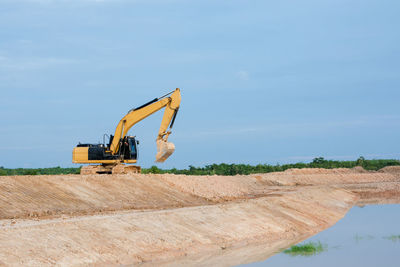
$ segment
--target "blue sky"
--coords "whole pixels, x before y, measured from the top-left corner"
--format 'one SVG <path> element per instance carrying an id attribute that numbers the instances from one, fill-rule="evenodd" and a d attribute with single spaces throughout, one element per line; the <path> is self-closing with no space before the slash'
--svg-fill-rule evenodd
<path id="1" fill-rule="evenodd" d="M 104 133 L 113 133 L 118 122 L 129 110 L 178 87 L 182 88 L 182 105 L 170 139 L 176 146 L 176 151 L 166 163 L 158 165 L 163 168 L 197 166 L 213 163 L 266 163 L 307 162 L 318 156 L 333 159 L 355 159 L 361 155 L 367 158 L 400 158 L 400 30 L 400 2 L 383 0 L 269 1 L 204 1 L 46 0 L 0 0 L 0 166 L 19 167 L 75 166 L 71 163 L 72 148 L 79 142 L 99 142 Z M 132 128 L 129 134 L 136 135 L 141 142 L 139 164 L 145 167 L 153 165 L 156 151 L 155 140 L 162 116 L 161 111 Z"/>

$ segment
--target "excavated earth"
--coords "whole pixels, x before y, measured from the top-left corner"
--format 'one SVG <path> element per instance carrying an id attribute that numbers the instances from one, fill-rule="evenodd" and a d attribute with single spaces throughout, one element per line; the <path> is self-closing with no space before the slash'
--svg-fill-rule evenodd
<path id="1" fill-rule="evenodd" d="M 138 174 L 124 175 L 0 176 L 0 265 L 11 266 L 44 266 L 48 265 L 75 266 L 91 266 L 118 265 L 229 266 L 263 260 L 289 246 L 299 242 L 333 225 L 344 216 L 353 205 L 400 203 L 400 167 L 388 167 L 376 172 L 366 171 L 362 168 L 346 169 L 292 169 L 284 172 L 243 176 L 199 176 Z"/>

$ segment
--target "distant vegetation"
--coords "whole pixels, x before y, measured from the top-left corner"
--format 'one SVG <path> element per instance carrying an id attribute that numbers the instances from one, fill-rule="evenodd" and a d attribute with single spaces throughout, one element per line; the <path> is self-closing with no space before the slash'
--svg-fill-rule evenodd
<path id="1" fill-rule="evenodd" d="M 367 170 L 378 170 L 384 167 L 391 166 L 396 166 L 400 165 L 400 161 L 398 160 L 385 159 L 379 160 L 367 160 L 363 157 L 361 157 L 355 161 L 342 161 L 326 160 L 322 157 L 318 157 L 309 163 L 301 163 L 278 165 L 260 164 L 256 165 L 238 164 L 224 164 L 226 163 L 207 165 L 204 167 L 197 167 L 191 166 L 187 169 L 183 169 L 179 170 L 174 168 L 167 170 L 160 169 L 156 166 L 146 169 L 142 169 L 142 173 L 168 173 L 190 175 L 234 175 L 239 174 L 244 175 L 258 173 L 278 172 L 293 168 L 323 168 L 327 169 L 340 168 L 352 168 L 358 166 L 360 166 Z"/>
<path id="2" fill-rule="evenodd" d="M 152 173 L 156 174 L 165 173 L 191 175 L 234 175 L 239 174 L 244 175 L 258 173 L 264 173 L 284 171 L 293 168 L 323 168 L 327 169 L 340 168 L 352 168 L 358 166 L 360 166 L 367 170 L 378 170 L 387 166 L 400 166 L 400 161 L 398 160 L 387 159 L 375 160 L 367 160 L 363 157 L 361 157 L 355 161 L 343 161 L 327 160 L 322 157 L 318 157 L 309 163 L 301 163 L 278 165 L 260 164 L 256 165 L 240 164 L 217 164 L 207 165 L 203 167 L 197 167 L 191 166 L 187 169 L 161 169 L 156 166 L 152 166 L 151 168 L 143 168 L 141 173 Z M 81 168 L 64 168 L 58 167 L 50 168 L 28 169 L 21 168 L 15 169 L 8 169 L 0 166 L 0 176 L 11 175 L 45 175 L 68 174 L 79 174 Z"/>
<path id="3" fill-rule="evenodd" d="M 63 168 L 59 167 L 47 168 L 27 169 L 23 168 L 11 169 L 0 167 L 0 176 L 24 175 L 47 175 L 68 174 L 79 174 L 80 172 L 80 168 Z"/>
<path id="4" fill-rule="evenodd" d="M 290 248 L 283 251 L 286 254 L 288 254 L 292 256 L 310 256 L 318 254 L 326 250 L 326 246 L 323 245 L 319 242 L 311 242 L 307 243 L 298 245 L 295 245 Z"/>

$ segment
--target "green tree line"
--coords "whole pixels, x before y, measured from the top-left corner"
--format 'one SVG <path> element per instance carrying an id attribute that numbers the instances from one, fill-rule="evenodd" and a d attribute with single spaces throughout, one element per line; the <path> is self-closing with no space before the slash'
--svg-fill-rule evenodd
<path id="1" fill-rule="evenodd" d="M 63 168 L 59 167 L 45 168 L 23 168 L 9 169 L 2 167 L 0 167 L 0 176 L 24 175 L 47 175 L 68 174 L 79 174 L 80 172 L 80 167 L 78 168 Z"/>
<path id="2" fill-rule="evenodd" d="M 353 168 L 357 166 L 360 166 L 367 170 L 378 170 L 387 166 L 400 166 L 400 161 L 391 159 L 367 160 L 363 157 L 361 157 L 355 161 L 345 161 L 327 160 L 322 157 L 318 157 L 309 163 L 299 163 L 278 165 L 262 164 L 255 165 L 241 164 L 217 164 L 207 165 L 203 167 L 199 167 L 191 166 L 187 169 L 177 169 L 175 168 L 166 170 L 158 168 L 157 165 L 147 169 L 142 169 L 142 173 L 151 173 L 160 174 L 165 173 L 191 175 L 245 175 L 257 173 L 261 173 L 278 172 L 293 168 L 323 168 L 327 169 L 340 168 Z"/>
<path id="3" fill-rule="evenodd" d="M 368 160 L 362 157 L 354 161 L 345 161 L 327 160 L 322 157 L 319 157 L 308 163 L 280 164 L 273 165 L 267 164 L 250 165 L 248 164 L 224 164 L 226 163 L 208 165 L 201 167 L 190 166 L 186 169 L 178 169 L 174 168 L 170 169 L 161 169 L 156 166 L 142 169 L 142 173 L 147 173 L 160 174 L 165 173 L 191 175 L 244 175 L 258 173 L 278 172 L 293 168 L 323 168 L 327 169 L 340 168 L 352 168 L 358 166 L 360 166 L 367 170 L 378 170 L 387 166 L 400 166 L 400 161 L 392 159 L 376 159 Z M 47 175 L 70 174 L 80 174 L 80 167 L 74 168 L 63 168 L 59 167 L 49 168 L 25 169 L 26 168 L 8 169 L 0 166 L 0 176 L 23 175 Z"/>

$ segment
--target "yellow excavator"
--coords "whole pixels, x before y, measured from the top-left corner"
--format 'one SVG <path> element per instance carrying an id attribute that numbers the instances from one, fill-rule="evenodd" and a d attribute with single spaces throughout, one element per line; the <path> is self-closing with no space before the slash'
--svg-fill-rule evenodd
<path id="1" fill-rule="evenodd" d="M 145 104 L 129 111 L 120 121 L 117 126 L 114 135 L 110 135 L 108 144 L 83 144 L 79 143 L 73 150 L 73 163 L 86 164 L 98 164 L 85 166 L 81 167 L 81 174 L 113 174 L 140 173 L 141 169 L 140 166 L 132 165 L 125 165 L 125 163 L 131 164 L 137 162 L 138 152 L 137 147 L 139 143 L 134 136 L 127 136 L 129 130 L 137 123 L 161 109 L 165 107 L 163 118 L 161 124 L 156 141 L 157 147 L 156 162 L 163 162 L 174 152 L 175 148 L 173 143 L 167 142 L 180 106 L 181 99 L 180 88 L 177 89 L 161 97 L 156 98 Z"/>

